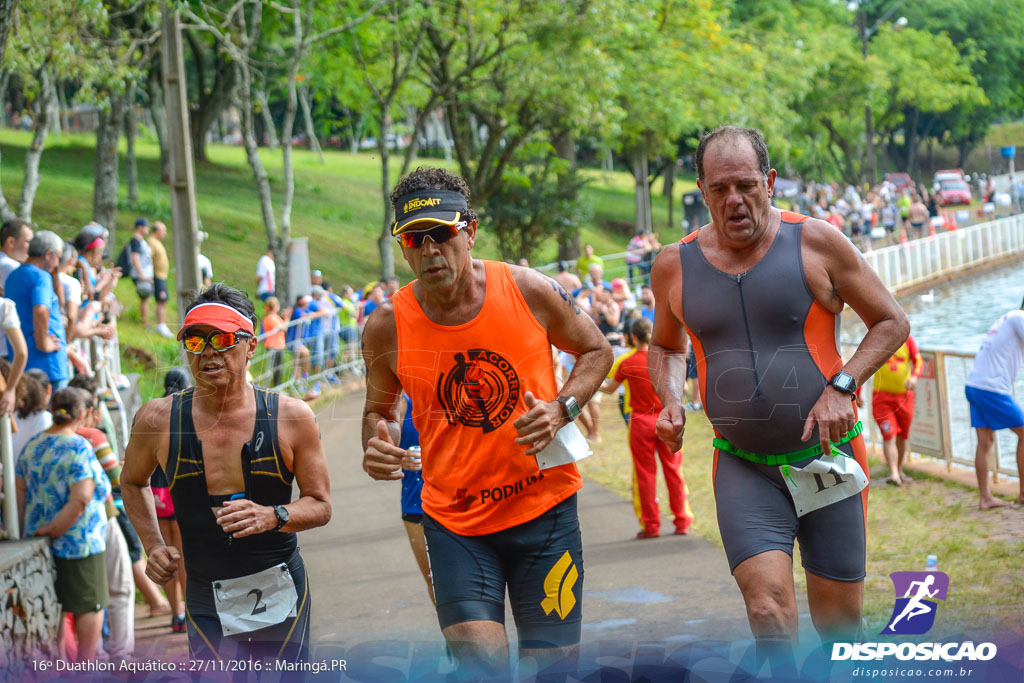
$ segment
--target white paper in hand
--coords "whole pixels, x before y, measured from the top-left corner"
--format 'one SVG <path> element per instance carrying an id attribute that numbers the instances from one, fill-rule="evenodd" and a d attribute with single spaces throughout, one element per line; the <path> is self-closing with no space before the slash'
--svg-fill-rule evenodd
<path id="1" fill-rule="evenodd" d="M 593 454 L 588 442 L 574 422 L 570 422 L 558 431 L 554 439 L 541 451 L 535 455 L 539 469 L 543 470 L 553 467 L 579 461 Z"/>

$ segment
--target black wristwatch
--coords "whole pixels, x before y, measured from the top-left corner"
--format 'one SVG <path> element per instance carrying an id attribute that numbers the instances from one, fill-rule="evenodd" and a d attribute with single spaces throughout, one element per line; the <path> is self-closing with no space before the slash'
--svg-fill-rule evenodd
<path id="1" fill-rule="evenodd" d="M 277 526 L 272 530 L 279 531 L 290 519 L 290 513 L 284 505 L 278 505 L 274 507 L 274 513 L 278 521 Z"/>
<path id="2" fill-rule="evenodd" d="M 581 413 L 581 408 L 575 397 L 571 396 L 559 397 L 555 400 L 562 404 L 564 415 L 570 422 L 574 421 Z"/>
<path id="3" fill-rule="evenodd" d="M 830 385 L 837 390 L 850 396 L 855 397 L 857 387 L 855 379 L 851 374 L 840 371 L 833 376 L 829 381 Z"/>

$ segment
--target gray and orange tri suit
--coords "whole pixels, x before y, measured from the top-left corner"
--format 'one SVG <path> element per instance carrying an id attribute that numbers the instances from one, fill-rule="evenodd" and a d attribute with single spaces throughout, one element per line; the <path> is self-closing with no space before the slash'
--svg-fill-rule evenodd
<path id="1" fill-rule="evenodd" d="M 805 419 L 827 385 L 828 379 L 843 367 L 838 347 L 839 318 L 814 299 L 806 280 L 800 244 L 805 216 L 783 211 L 781 225 L 770 247 L 758 263 L 742 274 L 729 274 L 714 267 L 703 254 L 694 231 L 678 244 L 682 270 L 682 315 L 696 355 L 702 402 L 717 436 L 750 453 L 785 454 L 797 452 L 819 442 L 817 428 L 809 441 L 801 441 Z M 865 536 L 867 489 L 799 517 L 779 467 L 752 462 L 716 449 L 713 478 L 720 531 L 732 571 L 747 558 L 774 549 L 792 554 L 794 537 L 800 540 L 804 569 L 816 575 L 840 581 L 859 581 L 865 577 Z M 839 448 L 868 472 L 863 438 L 859 436 Z M 790 464 L 801 468 L 816 458 L 810 457 Z"/>

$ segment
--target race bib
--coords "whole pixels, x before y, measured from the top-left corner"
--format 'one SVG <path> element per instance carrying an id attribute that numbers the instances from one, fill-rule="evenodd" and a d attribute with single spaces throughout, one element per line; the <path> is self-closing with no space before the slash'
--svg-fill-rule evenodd
<path id="1" fill-rule="evenodd" d="M 289 569 L 284 562 L 260 572 L 247 576 L 231 579 L 225 579 L 212 582 L 214 604 L 225 636 L 254 631 L 279 624 L 288 618 L 296 616 L 298 597 Z"/>
<path id="2" fill-rule="evenodd" d="M 860 493 L 868 484 L 868 479 L 857 461 L 853 457 L 823 455 L 801 468 L 790 465 L 784 465 L 779 468 L 790 492 L 798 517 L 808 513 Z"/>

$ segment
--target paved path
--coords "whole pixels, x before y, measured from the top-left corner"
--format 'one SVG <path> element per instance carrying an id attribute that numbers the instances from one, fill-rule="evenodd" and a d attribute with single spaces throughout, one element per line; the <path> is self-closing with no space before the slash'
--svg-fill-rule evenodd
<path id="1" fill-rule="evenodd" d="M 326 527 L 301 533 L 299 540 L 309 574 L 312 603 L 312 659 L 344 658 L 355 668 L 367 667 L 367 662 L 389 662 L 411 680 L 415 661 L 445 668 L 444 646 L 434 611 L 407 542 L 399 511 L 400 483 L 372 481 L 361 469 L 360 422 L 362 391 L 350 394 L 321 409 L 319 418 L 332 484 L 333 518 Z M 583 659 L 618 657 L 622 661 L 637 661 L 644 656 L 693 658 L 699 652 L 730 672 L 752 642 L 741 597 L 730 574 L 723 550 L 694 536 L 670 536 L 641 541 L 634 538 L 637 527 L 630 503 L 593 482 L 586 482 L 579 499 L 585 559 Z M 168 633 L 165 617 L 138 620 L 139 655 L 183 659 L 187 656 L 185 637 Z M 364 680 L 371 672 L 348 670 L 352 680 Z M 805 602 L 801 595 L 801 626 L 808 626 Z M 507 609 L 510 640 L 515 641 L 511 611 Z"/>
<path id="2" fill-rule="evenodd" d="M 374 482 L 362 471 L 359 426 L 362 392 L 338 400 L 322 412 L 319 419 L 327 451 L 332 484 L 333 518 L 329 526 L 300 534 L 300 544 L 310 575 L 311 590 L 314 597 L 313 642 L 353 643 L 377 639 L 441 642 L 434 611 L 408 545 L 399 512 L 400 485 L 396 482 Z M 729 572 L 723 551 L 700 538 L 675 536 L 639 541 L 634 538 L 637 527 L 630 503 L 595 483 L 587 482 L 579 497 L 585 559 L 584 642 L 601 640 L 638 641 L 746 640 L 750 638 L 741 596 Z"/>

